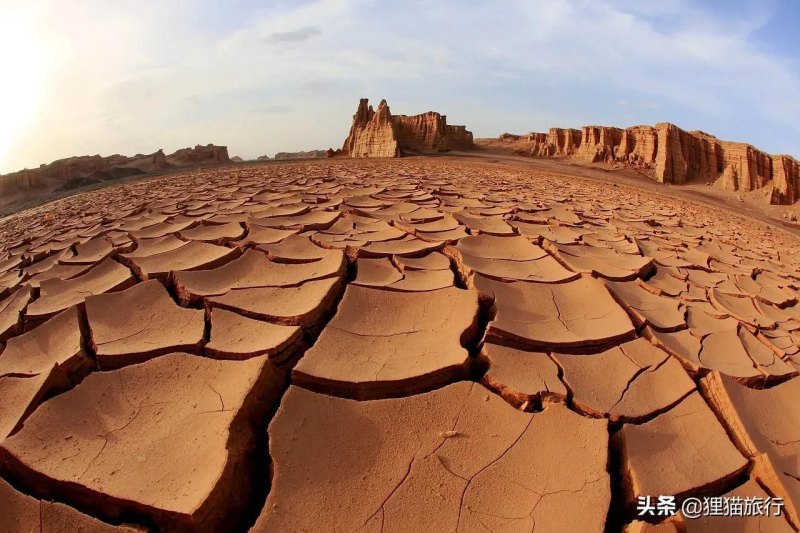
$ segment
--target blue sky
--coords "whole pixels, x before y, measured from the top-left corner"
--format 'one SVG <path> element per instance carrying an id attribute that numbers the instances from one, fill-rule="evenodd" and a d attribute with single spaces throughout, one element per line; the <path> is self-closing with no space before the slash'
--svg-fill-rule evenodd
<path id="1" fill-rule="evenodd" d="M 798 64 L 800 1 L 765 2 L 664 0 L 655 1 L 527 0 L 499 2 L 456 1 L 379 2 L 375 0 L 328 0 L 293 2 L 185 0 L 162 1 L 34 0 L 0 0 L 0 43 L 8 75 L 0 90 L 0 173 L 72 155 L 151 152 L 210 142 L 228 145 L 231 154 L 250 158 L 265 154 L 341 146 L 359 98 L 387 99 L 394 113 L 414 114 L 433 109 L 447 115 L 450 123 L 467 125 L 478 137 L 595 124 L 625 126 L 670 121 L 686 129 L 702 129 L 723 139 L 749 142 L 769 152 L 800 155 L 800 68 Z"/>

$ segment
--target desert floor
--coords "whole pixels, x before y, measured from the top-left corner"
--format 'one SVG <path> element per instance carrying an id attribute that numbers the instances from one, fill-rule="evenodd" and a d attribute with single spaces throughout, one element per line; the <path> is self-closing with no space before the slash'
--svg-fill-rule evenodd
<path id="1" fill-rule="evenodd" d="M 192 171 L 110 186 L 13 214 L 0 221 L 0 531 L 652 531 L 724 531 L 793 531 L 800 523 L 800 303 L 800 249 L 795 227 L 781 224 L 782 211 L 702 185 L 665 188 L 630 172 L 497 155 L 455 155 L 394 160 L 330 160 L 242 165 Z M 639 497 L 675 496 L 676 509 L 690 498 L 783 498 L 782 516 L 706 517 L 639 515 Z"/>

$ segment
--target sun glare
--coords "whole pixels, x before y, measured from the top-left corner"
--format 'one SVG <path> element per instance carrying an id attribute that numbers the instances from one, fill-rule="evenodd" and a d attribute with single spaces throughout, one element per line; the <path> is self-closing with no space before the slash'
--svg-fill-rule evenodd
<path id="1" fill-rule="evenodd" d="M 32 14 L 13 9 L 10 12 L 0 9 L 0 52 L 3 58 L 3 70 L 7 73 L 12 73 L 0 86 L 0 170 L 9 164 L 7 160 L 11 147 L 35 116 L 41 104 L 49 63 L 48 51 L 45 42 L 46 37 L 37 26 Z"/>

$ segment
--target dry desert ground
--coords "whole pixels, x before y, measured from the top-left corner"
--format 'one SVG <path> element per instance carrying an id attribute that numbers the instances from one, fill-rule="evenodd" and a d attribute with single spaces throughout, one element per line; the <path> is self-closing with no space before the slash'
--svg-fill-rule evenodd
<path id="1" fill-rule="evenodd" d="M 799 237 L 733 210 L 638 187 L 472 158 L 409 158 L 396 160 L 330 160 L 203 169 L 104 188 L 18 213 L 0 221 L 0 342 L 0 531 L 564 531 L 793 531 L 800 525 L 800 304 Z M 782 516 L 727 517 L 637 516 L 639 496 L 694 498 L 722 496 L 784 498 Z"/>

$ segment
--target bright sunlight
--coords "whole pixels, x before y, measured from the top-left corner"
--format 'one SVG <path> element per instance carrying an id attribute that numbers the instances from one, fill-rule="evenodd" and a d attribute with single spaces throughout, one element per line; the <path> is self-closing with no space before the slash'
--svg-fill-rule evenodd
<path id="1" fill-rule="evenodd" d="M 24 7 L 15 7 L 5 6 L 0 8 L 0 50 L 2 55 L 4 72 L 13 74 L 13 83 L 8 80 L 0 85 L 0 163 L 2 168 L 11 146 L 36 114 L 39 109 L 50 64 L 48 49 L 37 25 L 35 14 Z"/>

